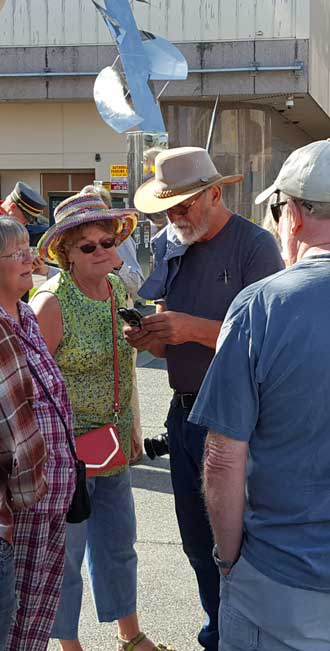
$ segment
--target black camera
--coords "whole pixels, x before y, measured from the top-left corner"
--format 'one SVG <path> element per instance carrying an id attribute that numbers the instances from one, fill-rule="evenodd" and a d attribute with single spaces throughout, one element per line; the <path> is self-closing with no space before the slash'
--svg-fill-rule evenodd
<path id="1" fill-rule="evenodd" d="M 154 459 L 157 455 L 159 457 L 169 453 L 168 436 L 167 431 L 151 438 L 146 438 L 144 441 L 144 445 L 145 451 L 147 455 L 150 459 Z"/>

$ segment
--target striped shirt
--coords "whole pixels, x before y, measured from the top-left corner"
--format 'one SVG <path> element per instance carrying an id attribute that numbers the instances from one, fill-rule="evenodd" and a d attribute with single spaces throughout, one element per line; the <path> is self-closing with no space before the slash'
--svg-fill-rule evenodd
<path id="1" fill-rule="evenodd" d="M 39 383 L 32 376 L 34 398 L 33 403 L 34 412 L 46 443 L 47 451 L 46 475 L 48 486 L 48 494 L 34 507 L 34 511 L 57 514 L 66 513 L 69 508 L 75 487 L 75 467 L 74 460 L 71 454 L 63 424 L 54 406 L 48 399 Z M 16 321 L 0 306 L 0 316 L 5 316 L 16 335 L 29 363 L 48 390 L 61 414 L 74 442 L 72 422 L 72 411 L 63 379 L 56 363 L 50 354 L 41 333 L 35 316 L 30 307 L 20 300 L 18 306 L 20 317 L 20 323 Z"/>
<path id="2" fill-rule="evenodd" d="M 32 382 L 25 356 L 22 352 L 15 335 L 5 319 L 0 316 L 0 536 L 12 545 L 13 510 L 30 507 L 46 494 L 47 487 L 43 471 L 46 458 L 46 447 L 35 418 L 32 406 L 33 394 Z"/>

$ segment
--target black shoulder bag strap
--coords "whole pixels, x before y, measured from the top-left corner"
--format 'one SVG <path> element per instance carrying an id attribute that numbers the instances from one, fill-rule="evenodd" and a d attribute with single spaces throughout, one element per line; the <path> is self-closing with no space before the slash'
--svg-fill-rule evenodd
<path id="1" fill-rule="evenodd" d="M 80 523 L 89 518 L 91 511 L 91 504 L 86 482 L 86 470 L 85 463 L 81 460 L 78 459 L 68 428 L 61 413 L 49 391 L 40 378 L 33 367 L 27 362 L 32 375 L 42 388 L 46 396 L 56 411 L 63 425 L 70 450 L 75 462 L 76 474 L 76 487 L 69 510 L 66 516 L 67 523 Z"/>

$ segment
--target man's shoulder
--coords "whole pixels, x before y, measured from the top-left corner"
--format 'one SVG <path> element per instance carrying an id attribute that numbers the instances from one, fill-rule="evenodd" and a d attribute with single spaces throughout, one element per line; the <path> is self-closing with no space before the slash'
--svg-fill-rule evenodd
<path id="1" fill-rule="evenodd" d="M 266 312 L 273 299 L 278 297 L 283 293 L 286 295 L 287 280 L 286 279 L 291 270 L 288 269 L 282 269 L 271 275 L 261 279 L 253 283 L 242 289 L 234 299 L 228 311 L 226 321 L 235 321 L 243 312 L 258 311 Z"/>
<path id="2" fill-rule="evenodd" d="M 270 249 L 279 252 L 279 248 L 273 235 L 262 227 L 245 217 L 237 213 L 233 213 L 225 227 L 219 231 L 213 240 L 209 240 L 210 247 L 225 246 L 231 246 L 235 243 L 235 250 L 240 256 L 240 252 L 245 252 L 248 256 L 252 250 L 263 248 Z"/>
<path id="3" fill-rule="evenodd" d="M 247 235 L 250 239 L 263 238 L 268 239 L 273 241 L 274 239 L 273 235 L 268 231 L 261 226 L 255 223 L 253 220 L 243 216 L 238 213 L 234 213 L 232 216 L 233 227 Z"/>

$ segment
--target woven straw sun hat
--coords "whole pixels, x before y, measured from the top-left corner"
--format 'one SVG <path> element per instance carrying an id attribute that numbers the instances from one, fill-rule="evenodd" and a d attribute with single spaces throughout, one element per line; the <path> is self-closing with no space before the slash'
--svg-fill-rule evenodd
<path id="1" fill-rule="evenodd" d="M 40 256 L 51 261 L 56 260 L 56 242 L 63 233 L 82 224 L 88 224 L 104 220 L 111 220 L 116 222 L 116 246 L 119 246 L 132 233 L 136 226 L 138 217 L 136 211 L 129 209 L 111 209 L 106 206 L 98 194 L 89 193 L 87 194 L 77 194 L 70 197 L 61 202 L 56 208 L 54 212 L 55 224 L 44 233 L 38 244 L 38 248 Z"/>
<path id="2" fill-rule="evenodd" d="M 155 163 L 155 177 L 142 184 L 135 193 L 134 202 L 136 208 L 143 213 L 154 213 L 169 209 L 208 188 L 214 185 L 223 185 L 236 183 L 242 181 L 243 175 L 222 176 L 213 163 L 207 151 L 197 147 L 181 147 L 165 150 L 156 156 Z"/>

